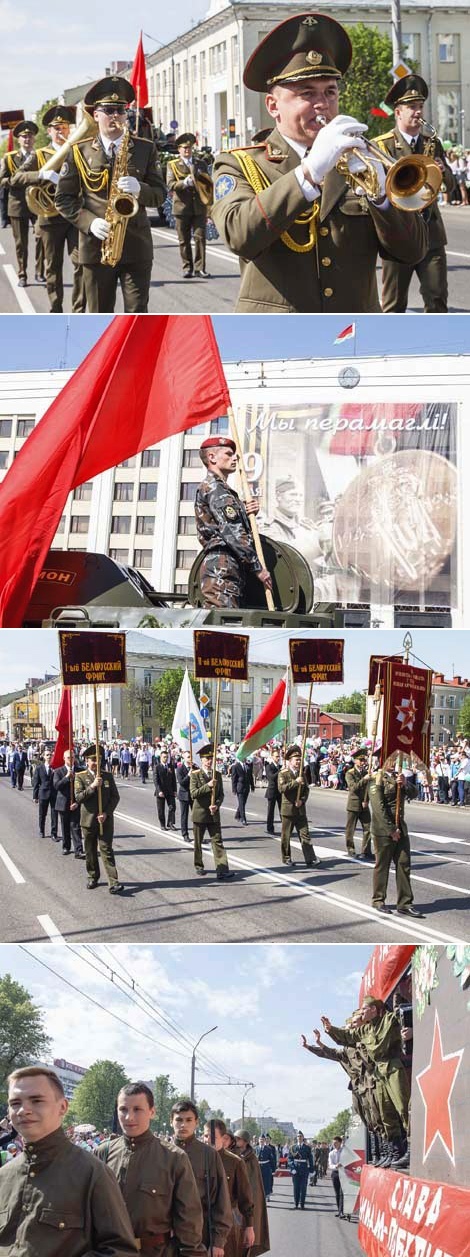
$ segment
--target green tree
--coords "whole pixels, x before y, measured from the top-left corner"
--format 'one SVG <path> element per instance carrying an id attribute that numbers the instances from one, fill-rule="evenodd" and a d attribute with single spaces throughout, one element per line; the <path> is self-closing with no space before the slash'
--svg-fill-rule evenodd
<path id="1" fill-rule="evenodd" d="M 120 1089 L 130 1081 L 121 1065 L 114 1061 L 108 1060 L 99 1060 L 88 1070 L 82 1081 L 76 1089 L 73 1096 L 73 1109 L 80 1123 L 88 1122 L 98 1129 L 110 1128 L 112 1124 L 116 1100 Z"/>
<path id="2" fill-rule="evenodd" d="M 168 1075 L 160 1075 L 156 1077 L 153 1088 L 154 1092 L 156 1115 L 155 1122 L 151 1124 L 158 1130 L 171 1129 L 171 1109 L 173 1105 L 179 1098 L 178 1092 L 171 1082 Z"/>
<path id="3" fill-rule="evenodd" d="M 349 696 L 344 696 L 333 700 L 329 703 L 324 705 L 323 710 L 329 712 L 336 712 L 362 714 L 365 709 L 365 694 L 359 691 L 355 691 Z"/>
<path id="4" fill-rule="evenodd" d="M 148 723 L 151 718 L 148 714 L 148 704 L 152 702 L 152 691 L 151 687 L 140 685 L 134 681 L 130 681 L 126 687 L 125 691 L 126 703 L 131 714 L 136 720 L 136 733 L 141 736 L 143 735 Z"/>
<path id="5" fill-rule="evenodd" d="M 151 687 L 154 703 L 154 711 L 155 717 L 162 730 L 169 732 L 172 726 L 175 711 L 185 672 L 183 667 L 179 666 L 173 669 L 167 669 L 158 680 Z M 194 677 L 190 676 L 191 685 L 194 687 L 196 683 Z"/>
<path id="6" fill-rule="evenodd" d="M 286 1141 L 286 1137 L 285 1132 L 280 1129 L 281 1128 L 275 1126 L 275 1127 L 269 1129 L 269 1133 L 271 1141 L 277 1146 L 283 1146 Z"/>
<path id="7" fill-rule="evenodd" d="M 37 112 L 36 119 L 39 129 L 38 134 L 35 139 L 35 148 L 40 148 L 46 146 L 51 142 L 46 128 L 42 126 L 41 120 L 46 110 L 54 105 L 58 104 L 58 98 L 51 98 L 43 103 Z"/>
<path id="8" fill-rule="evenodd" d="M 351 1121 L 351 1110 L 347 1109 L 340 1111 L 332 1121 L 320 1131 L 316 1137 L 319 1142 L 330 1142 L 336 1137 L 342 1138 L 348 1134 Z"/>
<path id="9" fill-rule="evenodd" d="M 353 49 L 351 68 L 341 87 L 340 104 L 340 112 L 354 117 L 369 126 L 369 137 L 380 134 L 389 129 L 389 124 L 386 118 L 374 118 L 370 112 L 371 108 L 380 106 L 393 81 L 390 72 L 392 65 L 392 43 L 388 34 L 381 33 L 377 27 L 370 27 L 361 22 L 351 27 L 346 27 Z"/>
<path id="10" fill-rule="evenodd" d="M 244 1119 L 243 1128 L 249 1132 L 252 1138 L 257 1137 L 262 1133 L 261 1128 L 253 1117 L 249 1116 Z"/>
<path id="11" fill-rule="evenodd" d="M 466 737 L 470 737 L 470 694 L 465 697 L 465 698 L 458 715 L 458 732 Z"/>
<path id="12" fill-rule="evenodd" d="M 6 1103 L 6 1081 L 9 1074 L 16 1068 L 22 1067 L 46 1056 L 50 1047 L 50 1040 L 45 1032 L 42 1012 L 33 1002 L 29 992 L 22 986 L 11 978 L 10 974 L 5 974 L 0 980 L 0 1103 Z"/>

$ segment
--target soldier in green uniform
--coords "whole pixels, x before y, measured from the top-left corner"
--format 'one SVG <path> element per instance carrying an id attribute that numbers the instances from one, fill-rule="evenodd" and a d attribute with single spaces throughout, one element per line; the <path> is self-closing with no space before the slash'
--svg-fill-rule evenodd
<path id="1" fill-rule="evenodd" d="M 112 847 L 114 830 L 113 814 L 120 798 L 116 783 L 112 773 L 101 770 L 98 776 L 97 769 L 96 746 L 91 745 L 84 750 L 83 755 L 87 766 L 86 771 L 77 773 L 75 779 L 75 800 L 80 806 L 80 821 L 86 858 L 86 866 L 88 877 L 87 888 L 92 889 L 98 885 L 100 876 L 98 848 L 102 858 L 108 880 L 110 893 L 115 894 L 123 891 L 123 886 L 119 881 Z M 101 788 L 101 798 L 102 810 L 99 812 L 99 788 Z"/>
<path id="2" fill-rule="evenodd" d="M 384 312 L 406 312 L 409 288 L 414 271 L 419 279 L 425 312 L 446 312 L 448 295 L 446 254 L 445 247 L 447 240 L 445 228 L 436 200 L 425 212 L 428 228 L 429 246 L 425 256 L 414 264 L 390 258 L 384 259 L 382 274 L 382 305 Z M 441 168 L 443 180 L 447 191 L 451 192 L 455 184 L 453 173 L 446 160 L 442 143 L 438 137 L 426 138 L 421 129 L 423 105 L 428 96 L 428 88 L 424 79 L 415 73 L 397 79 L 385 97 L 385 103 L 395 109 L 395 127 L 377 138 L 376 142 L 395 160 L 411 154 L 424 154 L 430 156 Z"/>
<path id="3" fill-rule="evenodd" d="M 211 1123 L 206 1123 L 204 1130 L 204 1143 L 211 1144 L 211 1125 L 214 1129 L 214 1139 L 213 1144 L 223 1164 L 229 1192 L 234 1222 L 224 1248 L 224 1257 L 243 1257 L 244 1252 L 251 1249 L 255 1242 L 255 1233 L 253 1225 L 254 1213 L 254 1204 L 252 1191 L 245 1167 L 240 1157 L 226 1148 L 224 1140 L 227 1134 L 227 1128 L 224 1120 L 216 1119 Z"/>
<path id="4" fill-rule="evenodd" d="M 233 1225 L 233 1218 L 225 1171 L 218 1153 L 211 1145 L 204 1144 L 195 1136 L 199 1117 L 198 1110 L 191 1100 L 183 1100 L 176 1103 L 171 1110 L 171 1122 L 174 1134 L 173 1142 L 176 1147 L 183 1149 L 189 1159 L 199 1193 L 203 1215 L 203 1240 L 212 1257 L 224 1257 L 224 1248 Z"/>
<path id="5" fill-rule="evenodd" d="M 15 1128 L 24 1140 L 24 1151 L 2 1168 L 0 1175 L 0 1252 L 22 1257 L 129 1257 L 139 1251 L 124 1202 L 112 1172 L 87 1151 L 69 1142 L 61 1123 L 68 1107 L 61 1082 L 52 1069 L 30 1066 L 15 1071 L 9 1078 L 9 1114 Z"/>
<path id="6" fill-rule="evenodd" d="M 209 278 L 206 268 L 206 236 L 207 202 L 200 198 L 201 186 L 207 189 L 207 196 L 211 185 L 206 163 L 193 157 L 193 148 L 196 143 L 196 136 L 191 133 L 186 133 L 179 136 L 175 142 L 178 153 L 178 158 L 170 158 L 166 166 L 167 188 L 173 199 L 173 213 L 175 218 L 184 278 L 198 277 Z M 191 239 L 193 233 L 194 239 L 194 261 Z"/>
<path id="7" fill-rule="evenodd" d="M 36 234 L 42 241 L 44 251 L 46 284 L 52 313 L 61 313 L 63 309 L 63 267 L 65 244 L 73 266 L 72 309 L 73 313 L 84 313 L 86 305 L 82 267 L 78 264 L 78 229 L 57 212 L 48 216 L 39 214 L 36 226 Z M 13 186 L 29 187 L 34 185 L 57 184 L 59 176 L 54 170 L 42 173 L 44 165 L 57 152 L 61 149 L 68 136 L 75 117 L 75 110 L 60 105 L 49 108 L 42 117 L 42 125 L 47 128 L 50 139 L 49 145 L 34 151 L 12 181 Z"/>
<path id="8" fill-rule="evenodd" d="M 367 800 L 368 788 L 367 764 L 368 754 L 366 749 L 360 748 L 353 752 L 354 766 L 346 771 L 345 779 L 348 789 L 346 808 L 347 816 L 345 833 L 346 847 L 349 855 L 355 856 L 354 836 L 358 820 L 361 824 L 363 833 L 361 853 L 357 858 L 363 860 L 367 859 L 371 852 L 370 813 Z"/>
<path id="9" fill-rule="evenodd" d="M 17 124 L 12 133 L 18 139 L 19 147 L 17 151 L 6 154 L 0 163 L 0 184 L 8 189 L 8 203 L 7 210 L 11 225 L 15 244 L 18 272 L 18 286 L 23 287 L 27 286 L 27 274 L 29 231 L 30 223 L 36 221 L 27 206 L 24 186 L 19 186 L 15 178 L 18 172 L 34 158 L 34 138 L 38 132 L 38 127 L 34 122 L 26 120 Z M 36 237 L 35 244 L 35 277 L 38 282 L 43 282 L 43 243 Z"/>
<path id="10" fill-rule="evenodd" d="M 257 1156 L 250 1142 L 250 1133 L 242 1129 L 235 1131 L 236 1153 L 241 1159 L 245 1167 L 253 1198 L 254 1205 L 253 1226 L 255 1234 L 255 1240 L 250 1250 L 250 1257 L 260 1257 L 270 1251 L 270 1243 L 268 1214 L 262 1176 Z"/>
<path id="11" fill-rule="evenodd" d="M 151 1254 L 155 1257 L 173 1257 L 176 1244 L 185 1257 L 205 1255 L 206 1251 L 202 1241 L 203 1219 L 199 1194 L 189 1160 L 179 1148 L 166 1146 L 150 1129 L 150 1121 L 155 1116 L 154 1097 L 146 1083 L 136 1082 L 122 1088 L 117 1099 L 117 1114 L 123 1134 L 100 1146 L 96 1152 L 97 1157 L 106 1163 L 118 1181 L 132 1224 L 141 1254 Z"/>
<path id="12" fill-rule="evenodd" d="M 339 115 L 338 83 L 351 62 L 352 48 L 345 30 L 329 16 L 304 12 L 286 19 L 261 41 L 245 66 L 244 83 L 250 90 L 265 93 L 265 107 L 275 126 L 264 145 L 220 153 L 214 163 L 214 204 L 211 213 L 220 236 L 240 259 L 242 281 L 237 309 L 244 312 L 380 312 L 375 270 L 379 253 L 413 266 L 424 256 L 428 246 L 427 230 L 421 215 L 395 209 L 385 195 L 385 169 L 377 158 L 371 161 L 372 182 L 366 196 L 351 187 L 351 170 L 362 169 L 363 133 L 368 128 L 351 117 Z M 361 149 L 361 157 L 350 155 L 346 177 L 336 169 L 339 159 L 350 149 Z"/>
<path id="13" fill-rule="evenodd" d="M 134 89 L 128 81 L 118 76 L 112 76 L 99 81 L 87 92 L 84 103 L 93 114 L 98 130 L 96 137 L 75 145 L 61 168 L 55 202 L 61 214 L 79 228 L 79 261 L 83 265 L 87 306 L 90 313 L 114 311 L 118 282 L 122 290 L 125 313 L 147 312 L 153 257 L 153 241 L 145 207 L 163 204 L 166 188 L 156 157 L 154 142 L 132 135 L 127 136 L 125 122 L 128 105 L 134 97 Z M 110 232 L 110 222 L 105 219 L 115 162 L 119 161 L 120 146 L 128 142 L 127 172 L 117 180 L 118 191 L 134 196 L 138 201 L 138 211 L 128 222 L 121 259 L 116 266 L 101 264 L 101 249 Z"/>
<path id="14" fill-rule="evenodd" d="M 193 768 L 190 777 L 190 795 L 193 803 L 192 814 L 194 841 L 194 859 L 196 875 L 205 876 L 202 852 L 202 841 L 207 828 L 210 837 L 218 881 L 232 878 L 235 874 L 229 869 L 226 852 L 222 840 L 220 813 L 220 808 L 224 798 L 222 778 L 220 771 L 215 771 L 215 792 L 214 803 L 212 803 L 212 791 L 214 782 L 213 771 L 213 762 L 214 748 L 208 744 L 199 751 L 201 769 Z"/>
<path id="15" fill-rule="evenodd" d="M 244 504 L 235 489 L 228 485 L 228 477 L 235 471 L 237 463 L 236 445 L 230 438 L 222 436 L 208 437 L 202 444 L 199 453 L 207 472 L 204 480 L 198 488 L 195 503 L 195 514 L 198 539 L 205 552 L 200 571 L 200 580 L 205 606 L 228 607 L 242 607 L 246 573 L 252 571 L 268 590 L 272 588 L 271 576 L 258 559 L 248 518 L 249 514 L 258 514 L 259 502 L 254 497 Z"/>
<path id="16" fill-rule="evenodd" d="M 410 877 L 411 855 L 408 830 L 404 817 L 405 801 L 417 798 L 417 788 L 411 784 L 403 774 L 386 773 L 381 769 L 369 782 L 369 802 L 371 814 L 371 832 L 376 859 L 373 874 L 373 906 L 381 912 L 389 914 L 391 910 L 386 904 L 386 896 L 391 863 L 395 865 L 397 893 L 397 914 L 420 918 L 425 915 L 413 907 L 413 896 Z M 397 794 L 398 789 L 400 800 L 398 826 L 395 818 Z"/>
<path id="17" fill-rule="evenodd" d="M 294 744 L 286 749 L 286 767 L 281 770 L 278 776 L 278 788 L 281 795 L 281 848 L 283 864 L 292 867 L 296 864 L 291 855 L 290 841 L 293 829 L 297 829 L 300 838 L 304 859 L 308 868 L 321 864 L 320 860 L 316 857 L 309 831 L 306 809 L 306 804 L 309 794 L 309 787 L 305 780 L 305 773 L 301 766 L 301 753 L 299 747 Z M 297 801 L 300 786 L 299 803 Z"/>

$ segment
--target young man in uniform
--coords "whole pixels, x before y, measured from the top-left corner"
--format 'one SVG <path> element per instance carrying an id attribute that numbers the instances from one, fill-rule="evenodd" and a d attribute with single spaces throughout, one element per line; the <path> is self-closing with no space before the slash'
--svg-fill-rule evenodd
<path id="1" fill-rule="evenodd" d="M 228 478 L 237 468 L 236 444 L 228 436 L 215 436 L 205 439 L 200 448 L 200 458 L 207 470 L 205 478 L 198 488 L 195 503 L 196 526 L 198 539 L 205 552 L 200 571 L 200 582 L 205 606 L 226 607 L 242 607 L 247 573 L 253 573 L 267 589 L 272 589 L 271 576 L 258 559 L 249 522 L 249 514 L 258 514 L 259 504 L 255 497 L 245 503 L 240 499 L 235 489 L 228 484 Z"/>
<path id="2" fill-rule="evenodd" d="M 195 871 L 198 876 L 205 875 L 202 852 L 202 841 L 207 828 L 211 841 L 217 879 L 222 880 L 233 878 L 234 874 L 229 868 L 226 854 L 222 839 L 220 809 L 224 796 L 222 777 L 219 771 L 215 770 L 215 794 L 213 803 L 212 798 L 214 781 L 213 770 L 214 748 L 209 744 L 199 750 L 201 769 L 193 768 L 190 778 L 190 793 L 193 801 L 192 818 L 194 838 L 194 855 Z"/>
<path id="3" fill-rule="evenodd" d="M 29 231 L 30 223 L 36 221 L 27 206 L 25 188 L 15 182 L 16 175 L 26 165 L 35 160 L 34 153 L 34 141 L 39 129 L 34 122 L 26 120 L 17 124 L 13 131 L 13 135 L 18 141 L 19 147 L 16 152 L 6 153 L 0 164 L 0 182 L 3 187 L 8 189 L 7 213 L 11 224 L 15 245 L 18 273 L 18 286 L 24 287 L 28 284 L 27 274 Z M 42 243 L 36 236 L 35 247 L 35 280 L 43 283 L 43 250 Z"/>
<path id="4" fill-rule="evenodd" d="M 75 798 L 77 803 L 81 805 L 80 820 L 86 858 L 86 867 L 88 876 L 87 889 L 93 889 L 99 884 L 100 872 L 98 853 L 98 846 L 105 867 L 111 895 L 119 893 L 124 889 L 118 878 L 113 848 L 114 825 L 113 814 L 120 798 L 113 774 L 103 770 L 97 771 L 96 745 L 91 745 L 84 750 L 83 755 L 87 766 L 85 771 L 77 774 L 75 780 Z M 101 790 L 101 811 L 99 811 Z M 100 747 L 100 755 L 104 748 Z"/>
<path id="5" fill-rule="evenodd" d="M 392 911 L 386 904 L 386 898 L 389 874 L 392 861 L 395 866 L 397 893 L 397 915 L 421 918 L 425 915 L 414 907 L 410 873 L 411 865 L 411 853 L 408 829 L 404 817 L 405 801 L 417 798 L 417 788 L 402 774 L 380 770 L 371 780 L 369 787 L 369 801 L 371 813 L 371 832 L 376 858 L 373 873 L 373 890 L 372 905 L 380 912 L 388 914 Z M 399 792 L 399 815 L 396 821 L 397 796 Z"/>
<path id="6" fill-rule="evenodd" d="M 255 1233 L 253 1225 L 254 1209 L 253 1197 L 247 1173 L 241 1158 L 226 1148 L 224 1140 L 227 1134 L 226 1122 L 216 1118 L 213 1122 L 206 1123 L 204 1129 L 204 1142 L 209 1145 L 212 1140 L 212 1127 L 213 1129 L 213 1140 L 212 1145 L 218 1153 L 224 1167 L 234 1220 L 234 1224 L 224 1247 L 224 1257 L 239 1257 L 247 1249 L 252 1251 L 255 1240 Z"/>
<path id="7" fill-rule="evenodd" d="M 356 857 L 361 860 L 365 860 L 370 856 L 371 848 L 370 823 L 370 812 L 367 801 L 368 785 L 367 767 L 368 753 L 365 748 L 359 748 L 353 752 L 351 757 L 354 761 L 354 765 L 346 771 L 345 778 L 348 789 L 346 808 L 347 816 L 345 834 L 346 847 L 349 855 L 355 856 L 354 836 L 358 820 L 361 825 L 363 833 L 361 853 Z"/>
<path id="8" fill-rule="evenodd" d="M 245 1167 L 250 1185 L 254 1203 L 253 1227 L 255 1234 L 255 1240 L 250 1253 L 250 1257 L 261 1257 L 261 1255 L 270 1251 L 270 1241 L 268 1215 L 262 1177 L 256 1153 L 251 1145 L 250 1133 L 246 1130 L 240 1129 L 235 1132 L 236 1152 L 241 1159 Z"/>
<path id="9" fill-rule="evenodd" d="M 301 770 L 301 752 L 297 745 L 293 744 L 286 750 L 286 766 L 280 772 L 278 778 L 278 786 L 281 797 L 281 822 L 282 826 L 281 841 L 282 863 L 292 868 L 296 864 L 291 855 L 290 841 L 293 829 L 297 829 L 300 838 L 304 859 L 307 867 L 319 866 L 321 862 L 316 856 L 310 835 L 306 810 L 306 803 L 309 793 L 309 787 L 305 780 L 305 772 Z"/>
<path id="10" fill-rule="evenodd" d="M 174 1143 L 178 1148 L 182 1148 L 189 1158 L 199 1192 L 204 1221 L 203 1240 L 212 1257 L 224 1257 L 224 1248 L 233 1225 L 233 1218 L 225 1171 L 216 1149 L 201 1142 L 196 1136 L 199 1115 L 196 1107 L 191 1100 L 181 1100 L 174 1105 L 171 1112 L 171 1122 L 174 1134 Z"/>
<path id="11" fill-rule="evenodd" d="M 208 202 L 200 196 L 201 184 L 206 185 L 208 197 L 211 183 L 205 162 L 193 158 L 193 148 L 196 143 L 196 136 L 188 132 L 177 137 L 175 144 L 178 151 L 178 157 L 169 159 L 166 170 L 168 190 L 173 199 L 173 213 L 175 218 L 184 278 L 189 279 L 194 275 L 201 278 L 210 278 L 206 269 L 206 226 Z M 205 177 L 198 186 L 198 178 L 201 174 Z M 192 234 L 194 238 L 194 261 L 192 249 Z"/>

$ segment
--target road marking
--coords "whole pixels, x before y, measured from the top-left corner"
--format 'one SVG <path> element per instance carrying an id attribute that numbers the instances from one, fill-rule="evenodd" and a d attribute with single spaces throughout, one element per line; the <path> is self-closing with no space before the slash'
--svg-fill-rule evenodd
<path id="1" fill-rule="evenodd" d="M 470 254 L 465 253 L 457 252 L 456 251 L 447 249 L 446 252 L 448 255 L 463 258 L 469 260 L 470 258 Z"/>
<path id="2" fill-rule="evenodd" d="M 0 243 L 0 255 L 5 255 L 6 253 L 6 251 L 2 245 Z"/>
<path id="3" fill-rule="evenodd" d="M 452 842 L 457 845 L 470 846 L 470 844 L 467 840 L 453 836 L 437 834 L 421 831 L 411 831 L 411 836 L 426 840 L 430 842 L 435 842 L 441 844 Z"/>
<path id="4" fill-rule="evenodd" d="M 23 313 L 37 313 L 31 301 L 24 288 L 18 288 L 18 277 L 12 264 L 3 264 L 3 269 L 21 309 Z"/>
<path id="5" fill-rule="evenodd" d="M 323 899 L 334 907 L 338 907 L 351 915 L 384 925 L 391 930 L 424 942 L 455 943 L 463 943 L 467 941 L 454 935 L 448 935 L 425 926 L 419 921 L 412 920 L 409 926 L 406 922 L 406 918 L 401 919 L 391 916 L 385 916 L 372 907 L 320 887 L 315 887 L 297 879 L 293 875 L 275 871 L 235 855 L 230 850 L 230 864 L 259 875 L 266 880 L 310 897 Z M 159 827 L 125 814 L 117 810 L 115 816 L 139 828 L 143 828 L 155 833 L 162 834 L 166 840 L 189 850 L 188 844 L 171 832 L 164 831 Z M 212 855 L 211 850 L 206 848 L 206 855 Z M 294 846 L 300 847 L 300 843 L 293 843 Z"/>
<path id="6" fill-rule="evenodd" d="M 206 243 L 206 253 L 211 254 L 215 256 L 231 262 L 239 267 L 239 258 L 233 254 L 222 246 L 212 246 Z M 178 244 L 176 232 L 170 228 L 166 229 L 152 228 L 152 235 L 159 236 L 167 241 L 170 237 L 171 243 Z M 171 237 L 168 236 L 171 231 L 172 233 Z"/>
<path id="7" fill-rule="evenodd" d="M 57 928 L 49 915 L 45 914 L 37 917 L 39 923 L 54 944 L 65 944 L 65 939 Z"/>
<path id="8" fill-rule="evenodd" d="M 0 857 L 3 861 L 7 869 L 10 873 L 14 881 L 18 884 L 25 884 L 25 879 L 7 853 L 2 845 L 0 845 Z"/>

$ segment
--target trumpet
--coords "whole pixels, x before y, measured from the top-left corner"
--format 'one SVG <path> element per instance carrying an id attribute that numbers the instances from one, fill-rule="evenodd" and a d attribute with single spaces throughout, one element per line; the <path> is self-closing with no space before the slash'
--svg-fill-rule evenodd
<path id="1" fill-rule="evenodd" d="M 336 164 L 336 170 L 354 187 L 358 187 L 367 196 L 374 200 L 380 193 L 380 182 L 374 162 L 378 160 L 388 171 L 385 186 L 385 193 L 392 206 L 410 212 L 422 211 L 430 206 L 438 196 L 442 180 L 442 173 L 437 163 L 429 156 L 422 154 L 411 154 L 396 160 L 371 140 L 364 140 L 367 152 L 359 148 L 348 149 Z M 348 159 L 351 154 L 365 164 L 365 169 L 357 172 L 350 171 Z M 323 126 L 327 125 L 327 120 L 319 115 L 316 120 Z M 370 154 L 369 161 L 366 153 Z"/>

